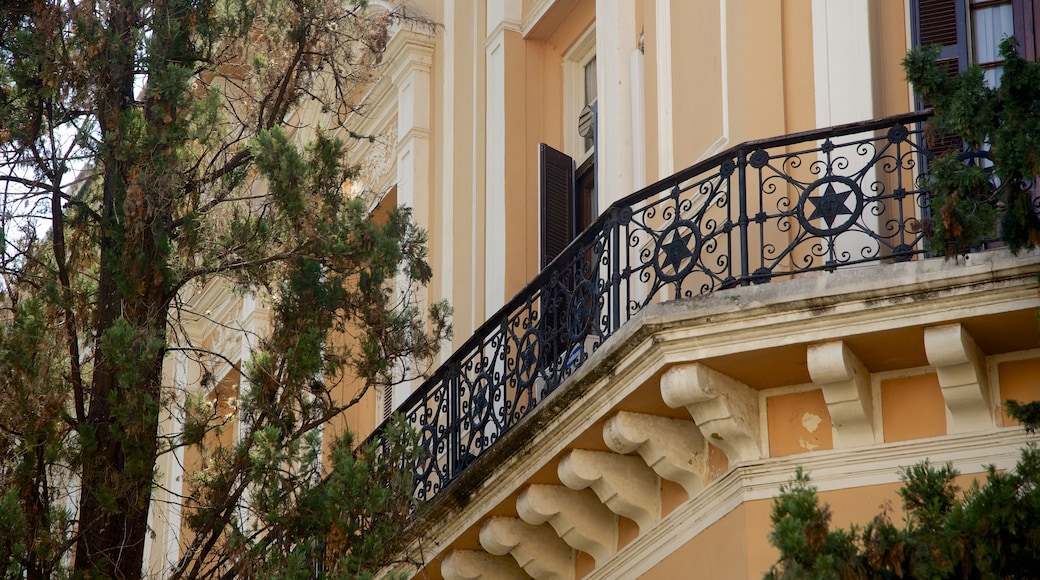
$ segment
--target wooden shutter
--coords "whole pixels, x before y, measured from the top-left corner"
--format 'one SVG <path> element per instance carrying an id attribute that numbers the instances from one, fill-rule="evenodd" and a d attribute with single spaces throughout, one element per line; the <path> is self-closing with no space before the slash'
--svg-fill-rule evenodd
<path id="1" fill-rule="evenodd" d="M 1020 43 L 1020 52 L 1025 59 L 1032 61 L 1040 58 L 1040 5 L 1034 0 L 1014 0 L 1013 5 L 1016 33 Z"/>
<path id="2" fill-rule="evenodd" d="M 571 157 L 543 143 L 539 145 L 541 220 L 541 264 L 543 268 L 557 256 L 577 235 L 574 227 L 576 210 L 574 197 L 575 179 L 574 161 Z"/>
<path id="3" fill-rule="evenodd" d="M 954 76 L 966 69 L 969 64 L 967 34 L 967 9 L 965 0 L 916 0 L 916 15 L 914 30 L 914 45 L 940 45 L 942 49 L 936 63 L 950 76 Z M 949 152 L 957 152 L 964 148 L 959 136 L 949 135 L 929 135 L 927 146 L 933 154 L 939 155 Z M 929 107 L 931 103 L 917 102 L 919 108 Z"/>
<path id="4" fill-rule="evenodd" d="M 385 420 L 390 417 L 394 410 L 393 399 L 393 385 L 388 384 L 384 386 L 382 394 L 382 419 Z"/>
<path id="5" fill-rule="evenodd" d="M 967 18 L 965 2 L 961 0 L 917 0 L 916 45 L 941 45 L 942 49 L 938 61 L 941 67 L 954 74 L 967 68 L 968 63 L 967 28 Z"/>

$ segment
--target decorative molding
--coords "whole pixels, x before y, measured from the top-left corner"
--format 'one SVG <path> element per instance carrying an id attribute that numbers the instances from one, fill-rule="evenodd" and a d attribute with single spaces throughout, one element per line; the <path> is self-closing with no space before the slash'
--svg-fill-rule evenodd
<path id="1" fill-rule="evenodd" d="M 858 358 L 843 341 L 833 341 L 827 343 L 810 345 L 807 350 L 807 364 L 811 379 L 822 388 L 834 431 L 834 447 L 853 447 L 877 443 L 873 425 L 873 405 L 870 373 Z"/>
<path id="2" fill-rule="evenodd" d="M 947 430 L 951 434 L 992 428 L 994 424 L 989 385 L 984 356 L 966 329 L 960 323 L 943 326 L 926 328 L 924 332 L 925 348 L 928 360 L 936 369 L 943 396 L 952 420 Z"/>
<path id="3" fill-rule="evenodd" d="M 359 180 L 367 187 L 374 187 L 382 182 L 384 176 L 388 175 L 395 166 L 397 157 L 398 131 L 397 123 L 391 123 L 382 134 L 372 142 L 360 166 Z"/>
<path id="4" fill-rule="evenodd" d="M 673 408 L 686 407 L 706 439 L 725 452 L 731 464 L 738 462 L 758 459 L 763 456 L 761 444 L 758 394 L 745 384 L 699 363 L 677 365 L 667 370 L 661 378 L 661 390 L 665 403 Z"/>
<path id="5" fill-rule="evenodd" d="M 535 484 L 530 486 L 521 493 L 516 502 L 517 511 L 521 519 L 532 525 L 550 524 L 560 538 L 570 546 L 591 555 L 599 565 L 604 563 L 615 553 L 617 544 L 617 518 L 597 497 L 592 490 L 576 491 L 563 486 Z"/>
<path id="6" fill-rule="evenodd" d="M 708 443 L 694 422 L 685 420 L 621 411 L 605 423 L 603 431 L 603 437 L 608 447 L 620 454 L 638 453 L 650 468 L 660 477 L 681 484 L 691 497 L 702 489 L 708 476 Z"/>
<path id="7" fill-rule="evenodd" d="M 550 527 L 544 525 L 534 526 L 516 518 L 500 517 L 492 517 L 482 527 L 479 535 L 480 543 L 489 553 L 500 556 L 508 554 L 512 556 L 523 570 L 536 580 L 571 580 L 574 576 L 574 555 L 572 549 L 561 540 Z"/>
<path id="8" fill-rule="evenodd" d="M 558 0 L 535 0 L 534 5 L 529 9 L 527 14 L 522 20 L 520 26 L 521 33 L 526 38 Z"/>
<path id="9" fill-rule="evenodd" d="M 602 503 L 615 513 L 635 521 L 641 530 L 648 530 L 660 517 L 661 509 L 660 484 L 657 477 L 640 458 L 607 452 L 574 449 L 558 463 L 558 474 L 564 485 L 575 490 L 591 488 Z"/>
<path id="10" fill-rule="evenodd" d="M 530 577 L 517 565 L 514 559 L 506 556 L 495 556 L 483 551 L 461 550 L 454 550 L 445 557 L 441 564 L 441 573 L 445 580 L 526 580 Z"/>
<path id="11" fill-rule="evenodd" d="M 821 492 L 901 482 L 900 468 L 927 459 L 933 463 L 951 462 L 956 469 L 965 474 L 983 474 L 989 464 L 1003 471 L 1014 466 L 1020 454 L 1020 449 L 1036 438 L 1020 429 L 1009 429 L 989 433 L 941 437 L 854 450 L 826 450 L 808 454 L 769 459 L 735 468 L 722 478 L 714 482 L 700 494 L 675 509 L 648 532 L 643 532 L 623 548 L 604 566 L 598 566 L 584 580 L 608 580 L 639 577 L 746 501 L 770 499 L 779 494 L 779 486 L 786 483 L 798 466 L 810 475 L 813 485 Z"/>

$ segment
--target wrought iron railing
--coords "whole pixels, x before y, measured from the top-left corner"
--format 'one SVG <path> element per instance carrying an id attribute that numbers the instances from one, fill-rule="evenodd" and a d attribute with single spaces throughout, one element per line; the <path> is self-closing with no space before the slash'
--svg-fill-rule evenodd
<path id="1" fill-rule="evenodd" d="M 596 349 L 646 305 L 796 275 L 879 261 L 905 261 L 924 251 L 922 219 L 928 205 L 919 168 L 924 152 L 920 126 L 927 114 L 916 113 L 740 144 L 654 184 L 612 205 L 527 286 L 478 329 L 398 410 L 420 431 L 425 458 L 417 470 L 415 495 L 420 501 L 432 498 L 578 369 Z"/>

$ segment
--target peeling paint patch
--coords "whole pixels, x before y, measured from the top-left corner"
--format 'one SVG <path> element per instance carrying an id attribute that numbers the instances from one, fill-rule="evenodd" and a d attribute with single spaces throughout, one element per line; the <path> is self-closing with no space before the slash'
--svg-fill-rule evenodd
<path id="1" fill-rule="evenodd" d="M 802 426 L 810 433 L 814 433 L 822 422 L 821 416 L 807 412 L 802 416 Z"/>
<path id="2" fill-rule="evenodd" d="M 815 443 L 807 440 L 803 437 L 799 437 L 799 446 L 811 452 L 820 447 L 818 443 Z"/>

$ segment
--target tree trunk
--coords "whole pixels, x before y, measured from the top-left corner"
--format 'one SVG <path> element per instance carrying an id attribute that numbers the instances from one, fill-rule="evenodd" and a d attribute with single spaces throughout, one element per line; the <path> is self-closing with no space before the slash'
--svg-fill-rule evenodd
<path id="1" fill-rule="evenodd" d="M 147 216 L 127 216 L 126 200 L 132 163 L 127 159 L 131 145 L 124 143 L 120 134 L 120 118 L 133 106 L 135 45 L 132 31 L 138 16 L 129 2 L 110 2 L 105 65 L 97 86 L 103 90 L 96 115 L 106 138 L 97 160 L 103 176 L 96 336 L 94 340 L 94 369 L 88 392 L 89 402 L 85 424 L 79 429 L 83 450 L 78 530 L 74 568 L 76 577 L 141 578 L 155 459 L 163 349 L 154 348 L 155 341 L 165 341 L 166 301 L 154 272 L 163 266 L 155 252 L 154 243 L 145 242 L 149 231 L 133 221 Z M 128 324 L 131 338 L 118 346 L 108 335 L 122 318 Z M 127 360 L 137 362 L 129 373 Z"/>

